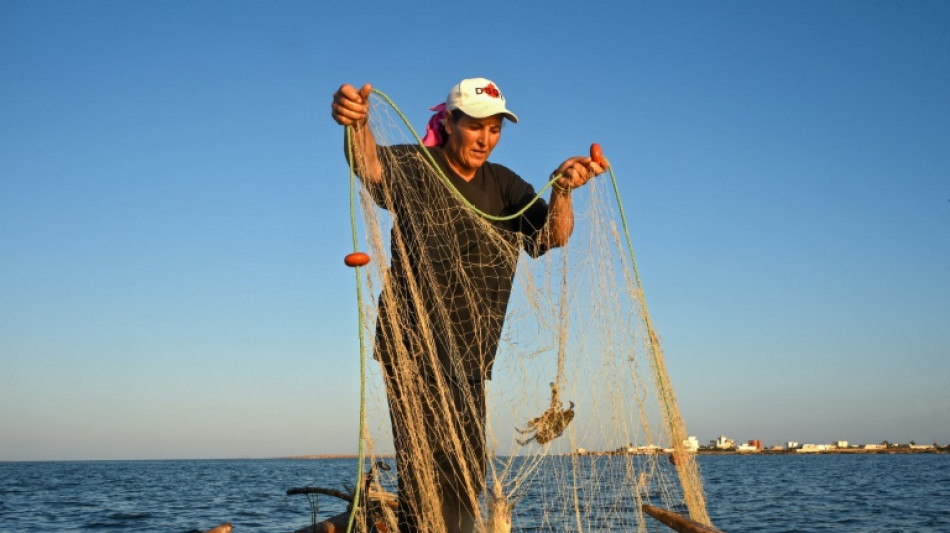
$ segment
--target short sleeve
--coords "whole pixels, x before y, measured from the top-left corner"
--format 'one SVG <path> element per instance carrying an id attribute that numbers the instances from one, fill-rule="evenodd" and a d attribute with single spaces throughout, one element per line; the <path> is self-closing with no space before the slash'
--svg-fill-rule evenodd
<path id="1" fill-rule="evenodd" d="M 526 252 L 532 257 L 538 257 L 547 252 L 548 247 L 542 243 L 540 237 L 547 220 L 548 212 L 548 203 L 542 198 L 537 196 L 535 189 L 528 183 L 512 172 L 510 185 L 506 188 L 509 208 L 505 209 L 509 213 L 515 213 L 528 206 L 524 213 L 513 221 L 513 229 L 522 235 L 522 244 Z"/>
<path id="2" fill-rule="evenodd" d="M 406 176 L 416 174 L 411 167 L 419 162 L 419 147 L 412 145 L 395 145 L 391 146 L 377 146 L 377 155 L 384 173 L 380 183 L 370 183 L 366 181 L 362 181 L 364 187 L 377 206 L 392 212 L 394 207 L 399 204 L 398 198 L 401 188 L 406 186 Z"/>

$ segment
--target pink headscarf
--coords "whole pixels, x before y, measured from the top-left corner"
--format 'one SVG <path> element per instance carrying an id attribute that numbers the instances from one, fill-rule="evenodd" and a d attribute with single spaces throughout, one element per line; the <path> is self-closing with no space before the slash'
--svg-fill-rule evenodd
<path id="1" fill-rule="evenodd" d="M 429 109 L 436 112 L 429 120 L 426 129 L 426 133 L 422 141 L 423 145 L 429 147 L 442 145 L 444 141 L 441 134 L 441 126 L 446 114 L 446 104 L 442 103 Z"/>

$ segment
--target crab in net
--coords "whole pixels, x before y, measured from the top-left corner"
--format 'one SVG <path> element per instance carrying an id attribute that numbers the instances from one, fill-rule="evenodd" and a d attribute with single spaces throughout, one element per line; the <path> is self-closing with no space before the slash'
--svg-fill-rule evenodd
<path id="1" fill-rule="evenodd" d="M 534 440 L 539 444 L 545 444 L 561 436 L 574 417 L 574 403 L 569 401 L 570 407 L 562 410 L 563 405 L 560 399 L 557 385 L 553 381 L 550 385 L 552 394 L 550 406 L 541 416 L 534 418 L 528 422 L 525 428 L 514 428 L 517 432 L 528 437 L 521 439 L 516 439 L 517 443 L 523 446 Z"/>

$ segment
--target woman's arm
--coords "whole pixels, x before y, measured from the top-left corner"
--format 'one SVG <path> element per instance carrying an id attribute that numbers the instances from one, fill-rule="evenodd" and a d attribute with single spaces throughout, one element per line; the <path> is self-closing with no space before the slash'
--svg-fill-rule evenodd
<path id="1" fill-rule="evenodd" d="M 570 158 L 560 165 L 553 175 L 560 174 L 560 178 L 552 184 L 548 215 L 542 235 L 543 243 L 549 248 L 560 247 L 566 245 L 573 231 L 574 225 L 574 216 L 572 202 L 571 191 L 586 184 L 589 180 L 605 171 L 607 164 L 605 160 L 594 160 L 589 157 L 580 156 Z"/>
<path id="2" fill-rule="evenodd" d="M 378 184 L 382 182 L 383 172 L 377 153 L 377 144 L 368 123 L 370 107 L 371 84 L 366 84 L 359 90 L 348 84 L 343 84 L 334 95 L 333 102 L 331 106 L 331 115 L 338 124 L 351 127 L 352 134 L 350 138 L 344 137 L 344 151 L 349 163 L 353 165 L 355 173 L 367 184 Z M 350 141 L 352 141 L 353 160 L 349 161 L 350 153 Z"/>

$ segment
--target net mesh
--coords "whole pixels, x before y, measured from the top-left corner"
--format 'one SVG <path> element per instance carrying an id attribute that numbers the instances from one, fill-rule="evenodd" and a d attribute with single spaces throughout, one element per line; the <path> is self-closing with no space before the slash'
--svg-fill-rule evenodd
<path id="1" fill-rule="evenodd" d="M 378 184 L 359 187 L 359 206 L 365 243 L 373 261 L 360 271 L 359 281 L 369 295 L 361 303 L 362 326 L 377 363 L 369 364 L 363 442 L 369 461 L 396 456 L 397 469 L 379 473 L 378 485 L 398 494 L 403 514 L 387 513 L 389 530 L 435 532 L 464 530 L 473 524 L 477 531 L 653 531 L 658 527 L 643 517 L 642 503 L 683 511 L 699 522 L 709 523 L 696 460 L 683 449 L 687 436 L 665 368 L 659 339 L 653 330 L 610 180 L 601 176 L 573 193 L 575 228 L 568 246 L 547 250 L 537 244 L 544 239 L 530 220 L 533 207 L 512 220 L 488 220 L 458 198 L 461 193 L 417 143 L 417 137 L 386 101 L 373 97 L 370 123 L 385 178 Z"/>

